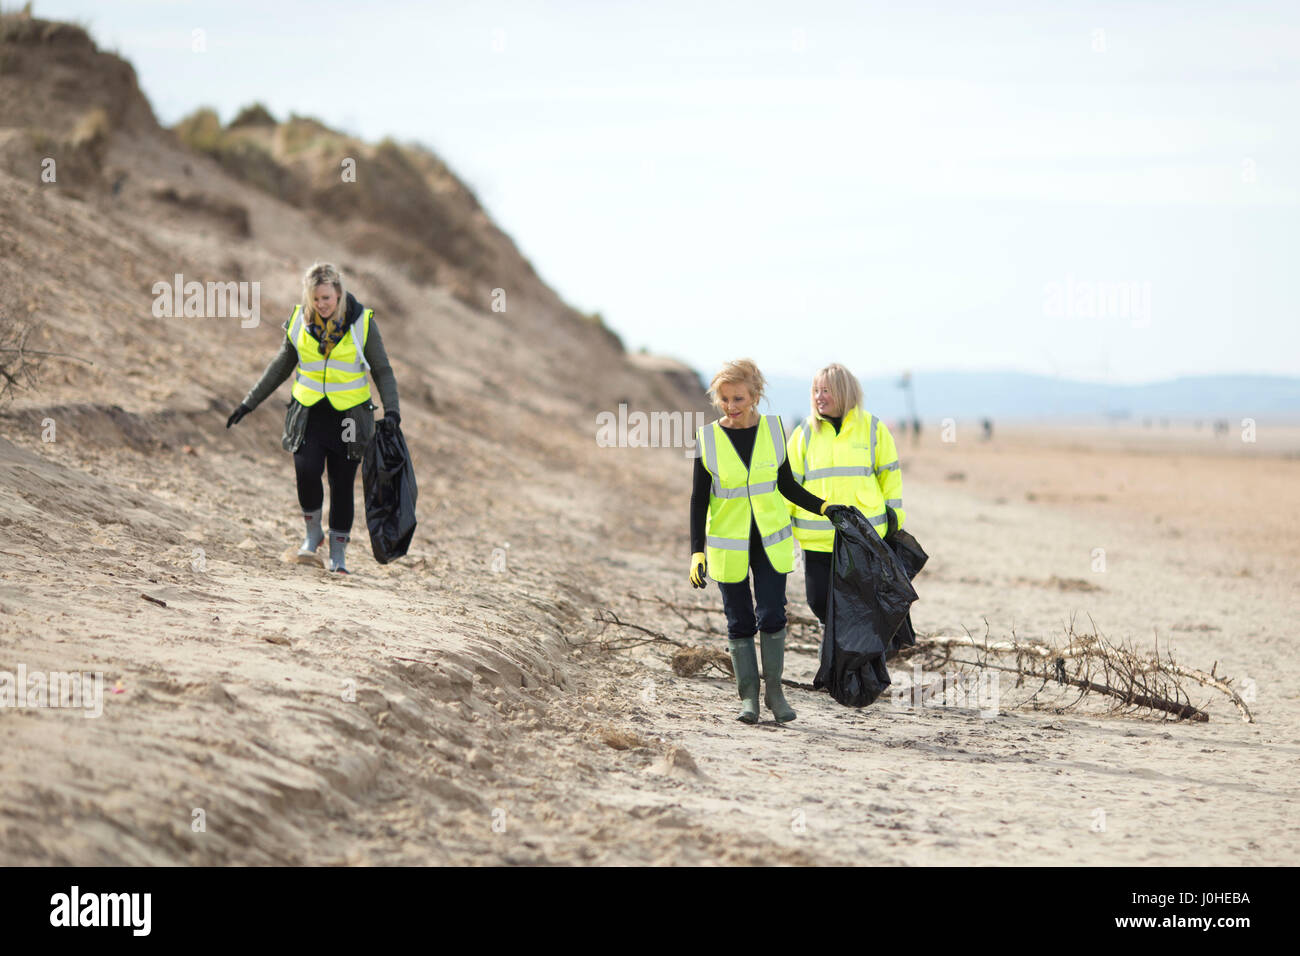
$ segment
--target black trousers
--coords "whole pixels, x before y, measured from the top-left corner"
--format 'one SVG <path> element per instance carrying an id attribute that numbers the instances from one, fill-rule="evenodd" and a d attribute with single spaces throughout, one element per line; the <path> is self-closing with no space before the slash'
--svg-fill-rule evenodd
<path id="1" fill-rule="evenodd" d="M 828 552 L 803 550 L 804 562 L 806 598 L 810 608 L 824 627 L 827 616 L 832 553 Z"/>
<path id="2" fill-rule="evenodd" d="M 821 623 L 825 628 L 828 606 L 832 553 L 804 550 L 805 585 L 808 604 Z M 915 635 L 911 622 L 909 612 L 893 637 L 888 649 L 894 651 L 915 644 Z"/>
<path id="3" fill-rule="evenodd" d="M 751 638 L 759 631 L 774 633 L 786 627 L 786 574 L 777 572 L 772 566 L 752 524 L 749 556 L 749 572 L 743 581 L 730 583 L 717 582 L 722 594 L 729 640 Z M 753 579 L 753 592 L 750 588 L 751 574 Z"/>
<path id="4" fill-rule="evenodd" d="M 303 443 L 294 457 L 298 499 L 304 513 L 322 508 L 324 495 L 321 476 L 328 469 L 330 489 L 330 507 L 327 529 L 350 531 L 354 521 L 354 484 L 359 462 L 349 460 L 343 438 L 343 412 L 334 409 L 326 398 L 311 406 Z"/>

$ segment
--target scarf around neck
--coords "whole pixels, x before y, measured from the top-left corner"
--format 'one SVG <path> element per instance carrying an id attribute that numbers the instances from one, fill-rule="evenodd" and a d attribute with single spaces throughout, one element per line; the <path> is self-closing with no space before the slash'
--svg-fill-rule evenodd
<path id="1" fill-rule="evenodd" d="M 337 305 L 331 318 L 323 321 L 314 311 L 311 317 L 307 321 L 308 330 L 320 342 L 320 350 L 323 356 L 327 357 L 344 335 L 346 327 L 347 301 L 343 301 Z"/>

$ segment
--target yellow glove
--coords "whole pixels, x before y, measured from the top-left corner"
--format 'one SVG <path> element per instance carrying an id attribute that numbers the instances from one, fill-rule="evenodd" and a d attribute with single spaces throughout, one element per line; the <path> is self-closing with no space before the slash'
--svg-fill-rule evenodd
<path id="1" fill-rule="evenodd" d="M 705 575 L 705 553 L 698 552 L 691 555 L 690 574 L 690 579 L 694 588 L 705 588 L 707 585 L 704 579 Z"/>
<path id="2" fill-rule="evenodd" d="M 825 515 L 827 507 L 832 503 L 828 500 L 824 500 L 822 507 L 821 505 L 820 514 Z"/>

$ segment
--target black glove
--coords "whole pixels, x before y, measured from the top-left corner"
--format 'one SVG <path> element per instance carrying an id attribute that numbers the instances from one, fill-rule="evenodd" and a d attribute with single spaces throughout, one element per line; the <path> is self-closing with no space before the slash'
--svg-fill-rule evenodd
<path id="1" fill-rule="evenodd" d="M 887 506 L 887 525 L 888 529 L 886 534 L 883 539 L 890 542 L 898 529 L 898 522 L 895 510 Z"/>
<path id="2" fill-rule="evenodd" d="M 241 402 L 231 414 L 228 419 L 226 426 L 228 428 L 237 423 L 252 410 Z"/>
<path id="3" fill-rule="evenodd" d="M 833 524 L 838 524 L 839 521 L 847 517 L 852 509 L 848 506 L 836 504 L 831 504 L 826 507 L 824 514 Z"/>
<path id="4" fill-rule="evenodd" d="M 400 414 L 396 411 L 390 411 L 386 409 L 383 420 L 390 421 L 395 425 L 400 425 Z"/>

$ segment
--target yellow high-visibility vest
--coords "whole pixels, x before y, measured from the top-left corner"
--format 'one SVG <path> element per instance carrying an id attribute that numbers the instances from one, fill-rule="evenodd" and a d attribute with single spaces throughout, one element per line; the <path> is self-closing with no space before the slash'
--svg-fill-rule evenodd
<path id="1" fill-rule="evenodd" d="M 882 538 L 888 533 L 887 506 L 895 510 L 899 528 L 904 522 L 901 472 L 894 440 L 887 427 L 876 417 L 854 407 L 844 416 L 838 434 L 830 423 L 809 417 L 790 436 L 787 449 L 794 477 L 811 493 L 831 503 L 858 507 Z M 795 537 L 805 550 L 828 552 L 833 548 L 834 530 L 831 520 L 788 503 Z"/>
<path id="2" fill-rule="evenodd" d="M 778 415 L 764 415 L 759 425 L 748 470 L 719 421 L 698 429 L 696 437 L 706 468 L 713 477 L 706 524 L 706 555 L 708 576 L 717 582 L 732 583 L 745 580 L 748 576 L 751 519 L 756 524 L 767 556 L 774 570 L 780 573 L 793 571 L 793 540 L 789 514 L 785 500 L 777 488 L 777 473 L 786 455 L 784 430 Z"/>
<path id="3" fill-rule="evenodd" d="M 345 410 L 370 399 L 371 394 L 366 374 L 369 366 L 364 357 L 364 349 L 373 310 L 366 309 L 334 347 L 327 359 L 322 353 L 319 342 L 308 332 L 300 304 L 295 309 L 286 331 L 289 341 L 297 349 L 298 362 L 292 387 L 292 395 L 301 404 L 310 406 L 327 397 L 334 409 Z M 346 307 L 342 301 L 337 308 Z"/>

